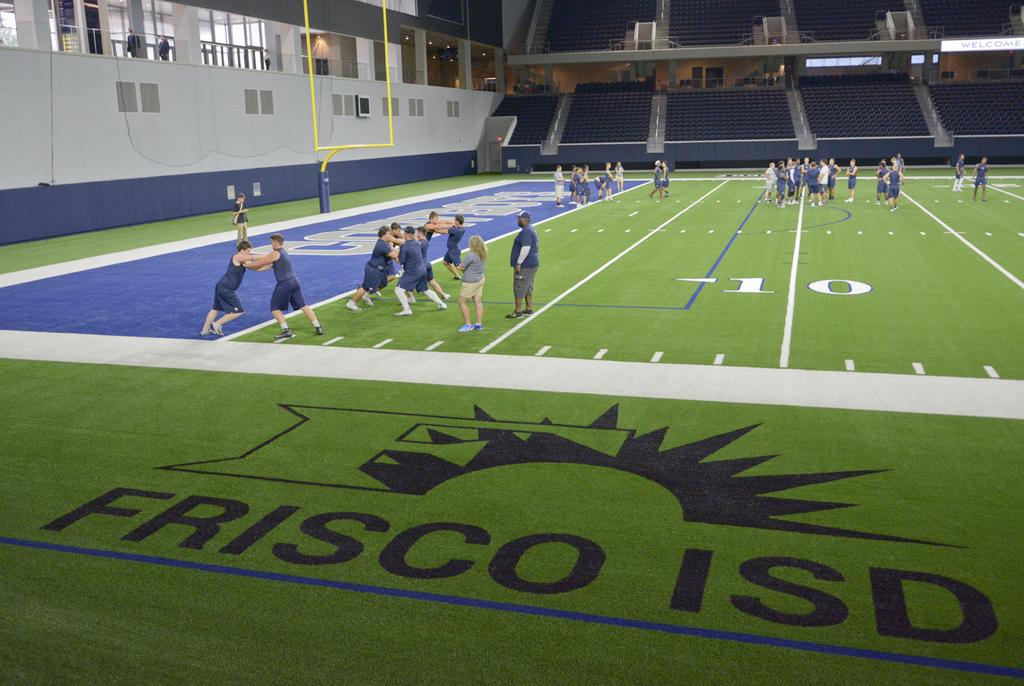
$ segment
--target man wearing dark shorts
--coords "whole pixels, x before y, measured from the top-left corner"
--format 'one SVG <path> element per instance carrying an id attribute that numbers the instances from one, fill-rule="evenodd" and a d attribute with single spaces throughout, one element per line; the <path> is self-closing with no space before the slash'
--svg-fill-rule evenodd
<path id="1" fill-rule="evenodd" d="M 514 270 L 513 288 L 515 301 L 515 311 L 509 314 L 505 318 L 514 319 L 533 314 L 533 290 L 536 273 L 540 265 L 539 260 L 538 237 L 532 225 L 530 214 L 524 211 L 519 213 L 517 220 L 520 230 L 513 243 L 510 259 L 510 265 Z M 525 299 L 525 309 L 520 308 Z"/>
<path id="2" fill-rule="evenodd" d="M 423 293 L 442 310 L 447 309 L 446 304 L 432 291 L 428 287 L 427 271 L 423 256 L 424 252 L 422 244 L 416 239 L 416 231 L 413 227 L 409 226 L 404 229 L 405 239 L 399 250 L 398 260 L 403 268 L 403 272 L 395 289 L 395 294 L 403 308 L 395 316 L 408 316 L 413 314 L 409 304 L 409 293 Z"/>
<path id="3" fill-rule="evenodd" d="M 211 333 L 220 336 L 224 334 L 221 326 L 245 314 L 237 293 L 245 274 L 245 263 L 253 258 L 250 252 L 252 246 L 246 239 L 237 243 L 237 252 L 231 258 L 226 272 L 216 284 L 213 305 L 208 313 L 202 329 L 200 335 L 205 336 Z M 217 316 L 222 313 L 224 314 L 218 321 Z"/>
<path id="4" fill-rule="evenodd" d="M 279 341 L 290 339 L 294 336 L 290 329 L 284 316 L 284 311 L 290 306 L 295 310 L 301 310 L 312 324 L 316 335 L 323 336 L 323 331 L 311 307 L 306 304 L 299 282 L 292 268 L 289 255 L 284 248 L 284 238 L 279 234 L 275 234 L 270 237 L 272 250 L 268 255 L 253 261 L 246 263 L 246 267 L 260 271 L 272 266 L 277 282 L 271 298 L 271 311 L 281 330 L 274 340 Z"/>
<path id="5" fill-rule="evenodd" d="M 398 252 L 385 238 L 391 230 L 386 226 L 381 226 L 378 231 L 378 238 L 372 251 L 371 256 L 364 268 L 364 275 L 362 283 L 353 296 L 346 304 L 347 308 L 353 311 L 361 311 L 357 304 L 361 300 L 369 306 L 374 306 L 371 296 L 387 285 L 388 281 L 388 264 L 393 262 L 398 256 Z"/>

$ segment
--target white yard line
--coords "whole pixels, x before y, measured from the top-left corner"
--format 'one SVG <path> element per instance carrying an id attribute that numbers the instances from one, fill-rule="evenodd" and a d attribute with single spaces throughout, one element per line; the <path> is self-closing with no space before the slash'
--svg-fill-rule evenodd
<path id="1" fill-rule="evenodd" d="M 912 367 L 916 375 L 925 375 L 926 373 L 923 364 L 918 362 L 913 362 Z"/>
<path id="2" fill-rule="evenodd" d="M 659 352 L 655 352 L 651 359 L 652 364 L 653 363 L 657 363 L 661 361 L 663 357 L 664 353 L 661 351 L 657 351 Z"/>
<path id="3" fill-rule="evenodd" d="M 628 217 L 632 217 L 638 214 L 640 212 L 638 211 L 634 211 L 628 215 Z"/>
<path id="4" fill-rule="evenodd" d="M 217 244 L 236 239 L 236 233 L 233 229 L 207 235 L 102 255 L 63 262 L 4 274 L 0 274 L 0 288 L 63 275 L 84 271 Z M 249 237 L 269 234 L 371 212 L 384 211 L 409 204 L 441 199 L 453 195 L 495 188 L 514 182 L 505 180 L 478 184 L 462 188 L 423 194 L 398 200 L 377 203 L 324 214 L 320 214 L 251 227 L 248 232 Z"/>
<path id="5" fill-rule="evenodd" d="M 444 342 L 443 340 L 440 340 L 433 343 L 426 348 L 424 349 L 427 351 L 432 351 L 436 349 L 441 346 Z"/>
<path id="6" fill-rule="evenodd" d="M 600 360 L 604 358 L 608 351 L 607 349 L 601 349 L 594 355 L 593 359 L 598 360 Z"/>
<path id="7" fill-rule="evenodd" d="M 541 357 L 545 355 L 551 349 L 551 345 L 546 345 L 539 349 L 534 355 L 536 357 Z"/>
<path id="8" fill-rule="evenodd" d="M 788 368 L 792 341 L 792 334 L 797 286 L 797 277 L 805 202 L 801 193 L 793 257 L 787 297 L 787 307 L 784 325 L 783 339 L 780 354 L 780 368 Z"/>
<path id="9" fill-rule="evenodd" d="M 393 339 L 387 338 L 371 347 L 375 349 L 380 349 L 384 347 L 393 341 Z"/>
<path id="10" fill-rule="evenodd" d="M 217 342 L 229 341 L 265 327 L 274 320 L 270 319 L 220 338 Z M 353 294 L 355 289 L 347 291 L 315 303 L 311 307 L 315 308 L 335 302 Z M 590 206 L 591 205 L 581 205 L 568 210 L 560 214 L 540 220 L 534 223 L 535 227 L 552 220 L 557 219 Z M 488 244 L 498 241 L 518 233 L 518 228 L 484 241 Z M 287 318 L 294 317 L 302 311 L 294 311 L 283 315 Z M 622 192 L 627 193 L 638 188 L 644 187 L 647 183 L 643 183 Z M 443 257 L 431 260 L 431 264 L 437 264 L 442 261 Z"/>
<path id="11" fill-rule="evenodd" d="M 444 378 L 457 378 L 467 387 L 549 392 L 586 393 L 609 397 L 633 397 L 862 410 L 1002 418 L 1024 420 L 1024 381 L 1004 380 L 994 385 L 991 379 L 758 368 L 727 366 L 659 364 L 530 357 L 341 347 L 287 346 L 251 343 L 228 346 L 210 345 L 204 341 L 36 332 L 0 331 L 0 358 L 113 365 L 284 376 L 434 384 Z"/>
<path id="12" fill-rule="evenodd" d="M 992 190 L 1003 193 L 1005 194 L 1024 201 L 1024 196 L 1018 195 L 1014 193 L 1007 191 L 990 184 L 988 187 Z"/>
<path id="13" fill-rule="evenodd" d="M 320 345 L 324 346 L 329 346 L 339 341 L 344 339 L 344 336 L 338 336 L 333 338 L 332 338 L 325 342 Z"/>
<path id="14" fill-rule="evenodd" d="M 488 352 L 549 309 L 566 297 L 587 283 L 634 249 L 653 236 L 658 234 L 654 232 L 647 232 L 641 238 L 584 278 L 551 300 L 532 315 L 524 319 L 493 341 L 482 348 L 479 352 L 484 353 Z M 729 181 L 727 179 L 661 224 L 658 229 L 664 228 L 710 195 L 724 186 Z"/>
<path id="15" fill-rule="evenodd" d="M 848 371 L 855 371 L 855 365 L 854 360 L 850 359 L 846 359 L 845 362 L 845 369 Z"/>
<path id="16" fill-rule="evenodd" d="M 720 353 L 714 357 L 713 365 L 720 366 L 724 364 L 725 355 Z"/>
<path id="17" fill-rule="evenodd" d="M 983 368 L 988 376 L 993 379 L 999 379 L 1000 377 L 997 371 L 991 366 L 985 365 Z"/>
<path id="18" fill-rule="evenodd" d="M 961 233 L 956 231 L 911 197 L 904 193 L 903 196 L 920 209 L 949 233 L 953 235 L 1012 282 L 1020 288 L 1024 290 L 1024 282 L 1009 271 L 964 237 Z"/>

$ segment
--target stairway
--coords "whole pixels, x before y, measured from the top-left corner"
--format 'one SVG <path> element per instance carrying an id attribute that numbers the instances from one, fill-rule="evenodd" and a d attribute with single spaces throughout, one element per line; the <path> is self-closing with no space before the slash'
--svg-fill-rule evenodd
<path id="1" fill-rule="evenodd" d="M 671 0 L 658 0 L 655 18 L 656 22 L 656 34 L 653 49 L 666 49 L 670 47 L 670 38 L 671 32 L 670 20 Z"/>
<path id="2" fill-rule="evenodd" d="M 927 86 L 919 83 L 914 85 L 914 91 L 920 106 L 930 133 L 935 139 L 935 146 L 943 148 L 952 147 L 953 143 L 952 137 L 944 127 L 931 99 Z"/>
<path id="3" fill-rule="evenodd" d="M 914 27 L 914 31 L 911 38 L 928 38 L 928 31 L 921 8 L 917 0 L 904 0 L 905 9 L 912 16 Z"/>
<path id="4" fill-rule="evenodd" d="M 1011 7 L 1010 14 L 1010 23 L 1013 35 L 1024 35 L 1024 5 L 1019 5 L 1015 7 Z"/>
<path id="5" fill-rule="evenodd" d="M 816 141 L 816 137 L 810 130 L 800 93 L 796 88 L 786 88 L 787 98 L 795 132 L 798 140 L 798 150 L 815 150 L 817 146 Z"/>
<path id="6" fill-rule="evenodd" d="M 647 153 L 663 153 L 665 149 L 665 138 L 667 111 L 667 96 L 665 92 L 657 92 L 652 98 L 651 115 L 646 149 Z"/>
<path id="7" fill-rule="evenodd" d="M 780 14 L 783 18 L 785 23 L 786 34 L 785 43 L 800 43 L 800 36 L 795 11 L 792 0 L 780 0 Z"/>
<path id="8" fill-rule="evenodd" d="M 553 9 L 554 0 L 537 0 L 526 41 L 527 54 L 540 54 L 548 51 L 545 48 L 548 28 L 550 23 L 550 19 Z"/>
<path id="9" fill-rule="evenodd" d="M 560 142 L 565 129 L 573 96 L 570 92 L 559 96 L 558 106 L 553 120 L 547 136 L 541 146 L 541 155 L 553 155 L 557 154 Z"/>

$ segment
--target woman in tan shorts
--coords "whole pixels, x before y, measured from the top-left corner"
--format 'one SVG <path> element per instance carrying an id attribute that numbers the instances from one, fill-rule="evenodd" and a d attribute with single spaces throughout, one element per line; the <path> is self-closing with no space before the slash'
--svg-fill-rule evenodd
<path id="1" fill-rule="evenodd" d="M 487 256 L 486 243 L 477 235 L 470 237 L 468 254 L 464 258 L 458 268 L 463 272 L 461 289 L 458 300 L 459 307 L 463 315 L 465 324 L 459 329 L 460 333 L 483 330 L 483 288 L 485 280 L 484 272 Z M 472 325 L 468 303 L 471 298 L 475 304 L 477 323 Z"/>

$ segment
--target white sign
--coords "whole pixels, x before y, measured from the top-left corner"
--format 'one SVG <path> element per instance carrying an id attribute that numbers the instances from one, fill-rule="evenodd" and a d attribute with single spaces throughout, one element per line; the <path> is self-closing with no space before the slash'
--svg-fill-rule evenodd
<path id="1" fill-rule="evenodd" d="M 986 51 L 1017 50 L 1024 50 L 1024 36 L 1002 36 L 1004 37 L 981 38 L 967 38 L 941 41 L 941 52 L 963 52 Z"/>

